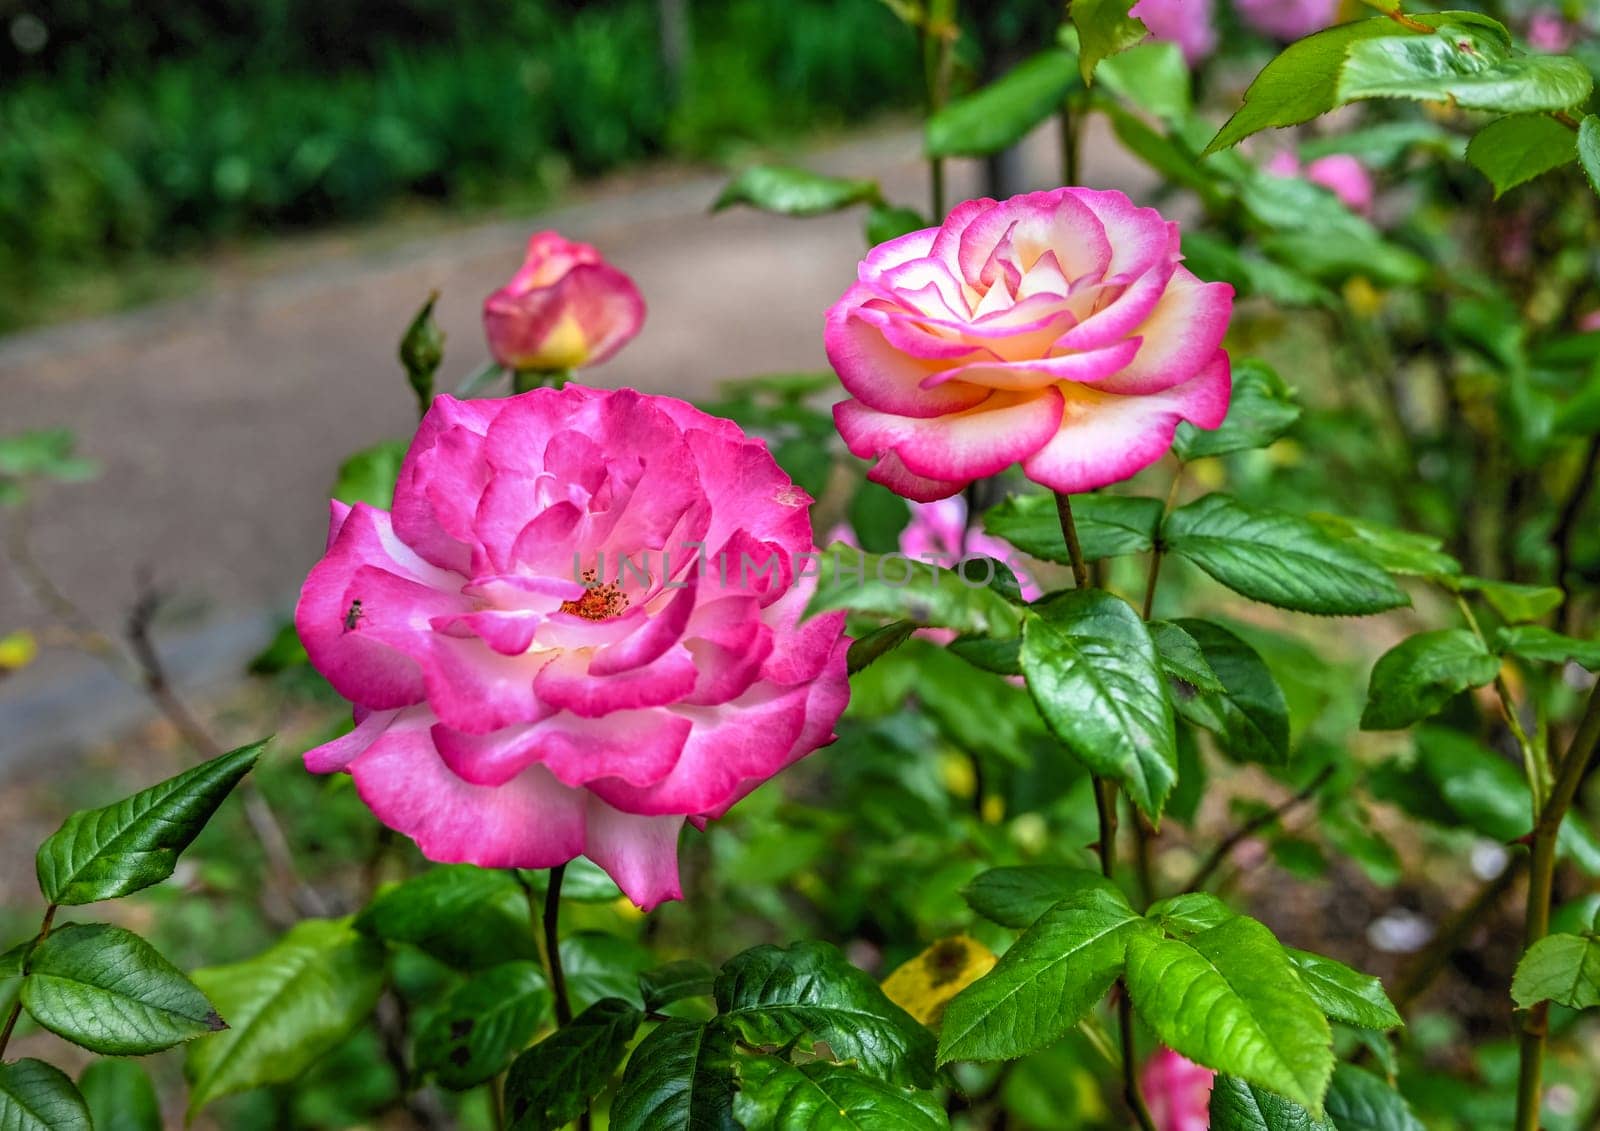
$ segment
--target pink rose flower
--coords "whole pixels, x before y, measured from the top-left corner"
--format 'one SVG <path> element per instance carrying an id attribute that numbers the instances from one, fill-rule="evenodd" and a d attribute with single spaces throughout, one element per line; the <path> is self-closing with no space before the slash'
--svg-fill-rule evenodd
<path id="1" fill-rule="evenodd" d="M 1061 492 L 1085 491 L 1128 478 L 1166 453 L 1180 419 L 1213 429 L 1226 414 L 1231 386 L 1230 359 L 1220 347 L 1231 312 L 1233 289 L 1225 283 L 1204 283 L 1182 266 L 1177 226 L 1115 191 L 1066 188 L 1014 197 L 1002 203 L 983 198 L 958 205 L 941 227 L 918 231 L 880 245 L 860 264 L 858 279 L 826 315 L 826 353 L 851 398 L 834 406 L 835 422 L 852 453 L 876 461 L 868 476 L 910 499 L 932 502 L 1020 461 L 1030 479 Z"/>
<path id="2" fill-rule="evenodd" d="M 1139 0 L 1129 11 L 1129 15 L 1139 19 L 1145 24 L 1152 38 L 1176 43 L 1190 66 L 1208 57 L 1217 49 L 1218 37 L 1213 20 L 1213 0 Z"/>
<path id="3" fill-rule="evenodd" d="M 1296 155 L 1281 151 L 1265 164 L 1266 171 L 1276 176 L 1291 177 L 1303 176 L 1306 180 L 1330 190 L 1352 211 L 1364 216 L 1371 214 L 1375 199 L 1375 186 L 1372 176 L 1356 157 L 1346 154 L 1334 154 L 1317 159 L 1302 167 Z"/>
<path id="4" fill-rule="evenodd" d="M 1244 23 L 1262 35 L 1285 41 L 1293 41 L 1306 37 L 1331 25 L 1338 15 L 1340 0 L 1235 0 L 1235 7 Z"/>
<path id="5" fill-rule="evenodd" d="M 1146 1061 L 1141 1072 L 1141 1089 L 1157 1131 L 1206 1131 L 1209 1126 L 1209 1099 L 1215 1073 L 1188 1060 L 1170 1049 L 1161 1048 Z"/>
<path id="6" fill-rule="evenodd" d="M 296 612 L 296 626 L 313 664 L 355 708 L 355 731 L 304 756 L 311 772 L 348 771 L 368 808 L 436 861 L 543 869 L 588 855 L 642 908 L 681 896 L 675 842 L 686 818 L 701 827 L 776 772 L 827 742 L 848 698 L 841 613 L 800 620 L 814 584 L 796 576 L 813 547 L 807 495 L 793 485 L 760 442 L 676 399 L 571 386 L 492 400 L 435 399 L 401 467 L 392 512 L 334 503 L 326 556 L 309 572 Z"/>
<path id="7" fill-rule="evenodd" d="M 501 365 L 514 370 L 561 371 L 604 362 L 639 332 L 645 316 L 645 305 L 631 278 L 604 261 L 595 247 L 567 240 L 554 231 L 536 233 L 529 241 L 525 262 L 509 282 L 484 300 L 484 325 L 491 353 Z"/>
<path id="8" fill-rule="evenodd" d="M 1529 18 L 1526 29 L 1526 37 L 1530 47 L 1539 52 L 1555 54 L 1565 53 L 1574 45 L 1578 28 L 1562 17 L 1561 12 L 1552 8 L 1541 8 L 1534 11 Z"/>

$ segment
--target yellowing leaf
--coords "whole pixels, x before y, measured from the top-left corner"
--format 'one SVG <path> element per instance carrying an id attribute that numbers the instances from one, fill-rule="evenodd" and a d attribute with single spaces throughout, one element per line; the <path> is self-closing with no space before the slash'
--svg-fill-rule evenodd
<path id="1" fill-rule="evenodd" d="M 990 971 L 997 961 L 996 956 L 982 944 L 964 934 L 939 940 L 892 972 L 882 985 L 884 995 L 924 1025 L 936 1026 L 942 1018 L 947 1003 L 962 990 Z"/>

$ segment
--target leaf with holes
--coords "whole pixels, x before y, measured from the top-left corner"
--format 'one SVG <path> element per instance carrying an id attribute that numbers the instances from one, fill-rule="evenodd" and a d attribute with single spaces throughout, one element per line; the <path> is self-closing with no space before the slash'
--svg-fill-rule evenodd
<path id="1" fill-rule="evenodd" d="M 531 1039 L 550 1010 L 551 998 L 545 974 L 537 964 L 515 961 L 477 973 L 451 993 L 429 1017 L 416 1036 L 416 1071 L 431 1074 L 445 1087 L 464 1091 L 497 1075 Z"/>

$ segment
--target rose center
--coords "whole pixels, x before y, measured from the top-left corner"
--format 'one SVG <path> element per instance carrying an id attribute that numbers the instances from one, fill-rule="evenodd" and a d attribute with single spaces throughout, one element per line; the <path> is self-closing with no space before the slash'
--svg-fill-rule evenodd
<path id="1" fill-rule="evenodd" d="M 616 582 L 597 584 L 595 570 L 586 570 L 581 577 L 588 587 L 579 599 L 563 601 L 560 607 L 563 612 L 577 615 L 593 621 L 604 621 L 620 615 L 628 608 L 628 599 Z"/>

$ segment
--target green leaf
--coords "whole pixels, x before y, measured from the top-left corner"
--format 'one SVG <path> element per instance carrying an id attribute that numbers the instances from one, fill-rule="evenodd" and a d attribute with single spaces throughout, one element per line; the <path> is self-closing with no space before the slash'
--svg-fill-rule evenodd
<path id="1" fill-rule="evenodd" d="M 1540 626 L 1524 625 L 1499 629 L 1496 638 L 1496 650 L 1503 654 L 1508 653 L 1527 660 L 1560 664 L 1575 663 L 1592 672 L 1600 672 L 1600 641 L 1584 641 L 1560 634 Z"/>
<path id="2" fill-rule="evenodd" d="M 697 1021 L 669 1019 L 657 1026 L 634 1050 L 611 1108 L 609 1127 L 614 1131 L 740 1131 L 733 1117 L 734 1094 L 738 1090 L 731 1037 L 724 1029 Z"/>
<path id="3" fill-rule="evenodd" d="M 1178 707 L 1186 719 L 1217 734 L 1222 751 L 1235 759 L 1279 765 L 1288 763 L 1290 732 L 1288 705 L 1280 686 L 1262 658 L 1249 644 L 1222 626 L 1198 619 L 1182 619 L 1174 623 L 1195 642 L 1219 686 L 1216 690 L 1200 687 L 1200 693 L 1187 701 L 1178 696 Z"/>
<path id="4" fill-rule="evenodd" d="M 569 861 L 565 868 L 560 895 L 562 902 L 610 904 L 624 897 L 613 879 L 600 866 L 581 856 Z M 522 869 L 517 873 L 540 899 L 547 893 L 549 869 Z"/>
<path id="5" fill-rule="evenodd" d="M 549 1010 L 551 998 L 545 974 L 539 966 L 526 962 L 512 962 L 477 973 L 449 994 L 416 1034 L 416 1071 L 434 1074 L 443 1087 L 459 1090 L 473 1087 L 497 1075 L 532 1038 Z"/>
<path id="6" fill-rule="evenodd" d="M 1512 998 L 1523 1008 L 1529 1008 L 1541 1001 L 1548 1000 L 1573 1009 L 1584 1009 L 1600 1005 L 1600 939 L 1592 935 L 1553 934 L 1537 941 L 1525 953 L 1517 966 L 1511 990 Z"/>
<path id="7" fill-rule="evenodd" d="M 1369 98 L 1403 98 L 1427 101 L 1448 101 L 1463 108 L 1515 113 L 1565 110 L 1586 101 L 1594 84 L 1589 71 L 1575 59 L 1559 56 L 1513 54 L 1508 43 L 1480 28 L 1470 28 L 1457 23 L 1442 23 L 1433 35 L 1394 36 L 1351 43 L 1336 87 L 1340 103 Z"/>
<path id="8" fill-rule="evenodd" d="M 713 213 L 735 205 L 747 205 L 764 211 L 791 216 L 814 216 L 838 211 L 858 204 L 879 202 L 882 198 L 877 182 L 869 179 L 851 179 L 834 177 L 785 166 L 757 165 L 743 170 L 728 183 L 712 206 Z"/>
<path id="9" fill-rule="evenodd" d="M 1148 907 L 1147 916 L 1167 933 L 1179 938 L 1186 938 L 1236 918 L 1238 914 L 1219 898 L 1207 892 L 1190 892 L 1160 900 Z"/>
<path id="10" fill-rule="evenodd" d="M 1024 622 L 1021 660 L 1028 687 L 1046 723 L 1076 759 L 1094 773 L 1119 782 L 1135 805 L 1156 821 L 1176 779 L 1175 720 L 1150 634 L 1137 612 L 1124 601 L 1102 590 L 1072 590 L 1038 604 Z"/>
<path id="11" fill-rule="evenodd" d="M 1339 76 L 1348 51 L 1358 42 L 1405 34 L 1404 29 L 1388 19 L 1376 18 L 1342 24 L 1323 30 L 1290 45 L 1263 68 L 1245 92 L 1243 106 L 1233 114 L 1207 146 L 1203 156 L 1232 146 L 1249 136 L 1266 128 L 1296 125 L 1330 111 L 1340 104 Z"/>
<path id="12" fill-rule="evenodd" d="M 1403 1097 L 1382 1079 L 1353 1065 L 1341 1064 L 1336 1068 L 1326 1101 L 1327 1113 L 1337 1131 L 1424 1131 L 1423 1125 L 1411 1112 Z"/>
<path id="13" fill-rule="evenodd" d="M 289 1082 L 323 1059 L 368 1017 L 382 989 L 385 957 L 382 945 L 351 928 L 349 921 L 308 919 L 296 924 L 268 950 L 242 962 L 195 971 L 193 978 L 233 1027 L 189 1044 L 184 1071 L 190 1083 L 190 1116 L 216 1098 L 268 1084 Z"/>
<path id="14" fill-rule="evenodd" d="M 1126 985 L 1136 1008 L 1165 1044 L 1193 1061 L 1277 1092 L 1319 1114 L 1334 1064 L 1331 1030 L 1320 1008 L 1306 991 L 1283 948 L 1267 928 L 1247 917 L 1236 916 L 1182 941 L 1138 934 L 1128 943 Z"/>
<path id="15" fill-rule="evenodd" d="M 655 956 L 637 942 L 612 934 L 593 931 L 580 931 L 561 939 L 560 949 L 569 995 L 575 1011 L 579 1011 L 607 997 L 617 997 L 643 1007 L 639 976 L 655 964 Z"/>
<path id="16" fill-rule="evenodd" d="M 153 1085 L 143 1069 L 131 1060 L 105 1058 L 96 1060 L 84 1069 L 78 1080 L 78 1088 L 88 1108 L 95 1131 L 162 1131 L 163 1124 L 159 1101 Z"/>
<path id="17" fill-rule="evenodd" d="M 480 969 L 515 960 L 535 960 L 538 956 L 529 927 L 524 894 L 510 873 L 464 864 L 436 866 L 380 893 L 354 921 L 357 930 L 389 942 L 410 944 L 459 969 Z"/>
<path id="18" fill-rule="evenodd" d="M 1274 371 L 1263 363 L 1248 360 L 1234 364 L 1232 394 L 1227 416 L 1217 429 L 1202 430 L 1187 422 L 1179 423 L 1173 446 L 1174 453 L 1183 461 L 1265 447 L 1277 440 L 1298 420 L 1301 411 L 1290 389 Z"/>
<path id="19" fill-rule="evenodd" d="M 1066 95 L 1078 83 L 1074 55 L 1062 49 L 1047 49 L 1020 63 L 998 79 L 973 92 L 953 100 L 928 119 L 924 129 L 924 152 L 929 158 L 982 157 L 1009 148 L 1060 109 Z"/>
<path id="20" fill-rule="evenodd" d="M 1584 117 L 1580 124 L 1577 141 L 1577 150 L 1579 159 L 1592 189 L 1600 196 L 1600 119 L 1591 114 Z"/>
<path id="21" fill-rule="evenodd" d="M 1499 671 L 1500 661 L 1486 649 L 1476 635 L 1466 629 L 1449 629 L 1421 633 L 1404 640 L 1379 658 L 1371 674 L 1366 704 L 1360 724 L 1364 730 L 1399 730 L 1434 714 L 1459 693 L 1492 682 Z"/>
<path id="22" fill-rule="evenodd" d="M 1328 534 L 1391 574 L 1441 578 L 1461 574 L 1461 564 L 1442 550 L 1442 539 L 1397 529 L 1375 522 L 1343 516 L 1313 512 L 1306 516 Z"/>
<path id="23" fill-rule="evenodd" d="M 0 1064 L 0 1127 L 8 1131 L 94 1131 L 89 1109 L 68 1076 L 53 1066 L 35 1059 L 25 1058 L 14 1062 Z"/>
<path id="24" fill-rule="evenodd" d="M 73 905 L 119 897 L 162 881 L 172 874 L 179 856 L 205 825 L 222 801 L 255 762 L 266 744 L 261 742 L 234 750 L 109 806 L 72 814 L 39 848 L 35 861 L 40 890 L 50 903 Z"/>
<path id="25" fill-rule="evenodd" d="M 962 893 L 969 905 L 980 914 L 1001 925 L 1020 929 L 1031 925 L 1060 901 L 1086 888 L 1103 888 L 1107 883 L 1100 874 L 1086 869 L 1036 865 L 1001 867 L 982 872 L 969 883 Z"/>
<path id="26" fill-rule="evenodd" d="M 1191 77 L 1179 46 L 1170 41 L 1151 41 L 1136 45 L 1101 62 L 1094 76 L 1120 98 L 1161 119 L 1171 122 L 1181 122 L 1191 114 Z"/>
<path id="27" fill-rule="evenodd" d="M 1475 134 L 1466 150 L 1466 160 L 1486 175 L 1493 185 L 1497 199 L 1512 188 L 1572 161 L 1576 156 L 1576 136 L 1572 130 L 1547 115 L 1540 114 L 1507 116 L 1489 124 Z"/>
<path id="28" fill-rule="evenodd" d="M 892 621 L 852 641 L 847 651 L 847 670 L 850 675 L 856 674 L 901 645 L 916 631 L 916 625 L 906 621 Z M 987 641 L 987 637 L 976 637 L 981 641 Z"/>
<path id="29" fill-rule="evenodd" d="M 1359 615 L 1379 612 L 1409 603 L 1408 598 L 1381 569 L 1336 541 L 1307 519 L 1277 510 L 1250 507 L 1224 494 L 1209 494 L 1169 514 L 1163 532 L 1168 549 L 1190 559 L 1222 584 L 1252 599 L 1283 608 L 1322 615 Z"/>
<path id="30" fill-rule="evenodd" d="M 1074 524 L 1086 562 L 1115 556 L 1142 553 L 1151 550 L 1163 510 L 1160 499 L 1094 494 L 1077 496 L 1072 499 Z M 986 532 L 1007 542 L 1032 557 L 1061 564 L 1071 564 L 1053 495 L 1048 494 L 1014 495 L 984 513 L 982 521 Z"/>
<path id="31" fill-rule="evenodd" d="M 865 225 L 865 233 L 867 244 L 874 246 L 928 227 L 930 223 L 921 213 L 913 209 L 874 202 L 869 209 Z"/>
<path id="32" fill-rule="evenodd" d="M 1150 621 L 1147 626 L 1156 645 L 1162 670 L 1173 683 L 1174 701 L 1180 715 L 1187 717 L 1186 709 L 1200 692 L 1223 692 L 1223 685 L 1194 637 L 1177 623 L 1162 621 Z"/>
<path id="33" fill-rule="evenodd" d="M 407 442 L 395 440 L 383 442 L 353 454 L 340 465 L 332 494 L 335 499 L 346 504 L 366 503 L 380 509 L 392 507 L 394 489 L 402 463 L 408 447 Z"/>
<path id="34" fill-rule="evenodd" d="M 1088 1014 L 1121 974 L 1131 939 L 1141 935 L 1159 937 L 1151 922 L 1135 913 L 1123 895 L 1108 880 L 1091 878 L 1047 911 L 1002 955 L 992 971 L 957 995 L 948 1005 L 942 1026 L 938 1061 L 1016 1059 L 1055 1043 Z"/>
<path id="35" fill-rule="evenodd" d="M 621 999 L 605 998 L 588 1008 L 566 1025 L 517 1057 L 507 1073 L 504 1101 L 511 1131 L 555 1131 L 576 1119 L 589 1107 L 590 1101 L 606 1087 L 626 1055 L 628 1046 L 644 1017 L 636 1007 Z"/>
<path id="36" fill-rule="evenodd" d="M 927 562 L 913 560 L 902 554 L 871 555 L 838 542 L 822 552 L 817 589 L 806 609 L 806 616 L 839 609 L 871 613 L 902 619 L 917 625 L 953 628 L 960 632 L 999 636 L 1015 636 L 1021 616 L 1014 606 L 992 588 Z"/>
<path id="37" fill-rule="evenodd" d="M 1333 959 L 1288 947 L 1286 952 L 1299 973 L 1302 984 L 1327 1017 L 1332 1020 L 1360 1028 L 1386 1031 L 1403 1025 L 1402 1019 L 1390 1001 L 1379 979 L 1359 972 Z"/>
<path id="38" fill-rule="evenodd" d="M 44 478 L 62 481 L 82 481 L 95 477 L 100 469 L 91 461 L 79 458 L 73 454 L 77 441 L 72 429 L 58 428 L 25 432 L 0 438 L 0 479 Z"/>
<path id="39" fill-rule="evenodd" d="M 910 521 L 911 513 L 906 500 L 879 484 L 863 479 L 857 485 L 851 497 L 847 510 L 848 521 L 863 549 L 872 553 L 887 554 L 898 550 L 901 535 Z"/>
<path id="40" fill-rule="evenodd" d="M 1209 1103 L 1209 1131 L 1340 1131 L 1331 1122 L 1313 1117 L 1301 1106 L 1270 1091 L 1229 1076 L 1220 1075 L 1214 1080 Z"/>
<path id="41" fill-rule="evenodd" d="M 1100 61 L 1140 43 L 1147 37 L 1148 30 L 1141 20 L 1127 15 L 1136 0 L 1074 0 L 1069 9 L 1070 18 L 1078 33 L 1080 48 L 1079 66 L 1084 83 L 1091 83 Z"/>
<path id="42" fill-rule="evenodd" d="M 674 1002 L 690 997 L 711 995 L 716 975 L 716 969 L 697 958 L 674 961 L 639 974 L 640 992 L 646 1011 L 654 1012 Z"/>
<path id="43" fill-rule="evenodd" d="M 928 1087 L 932 1080 L 934 1038 L 921 1024 L 886 998 L 875 981 L 848 962 L 835 947 L 821 942 L 800 942 L 786 949 L 766 944 L 745 951 L 725 963 L 714 985 L 720 1024 L 730 1025 L 748 1045 L 785 1045 L 803 1036 L 825 1042 L 839 1060 L 858 1060 L 863 1071 L 893 1082 Z"/>
<path id="44" fill-rule="evenodd" d="M 943 1106 L 933 1094 L 912 1091 L 867 1076 L 846 1066 L 820 1062 L 796 1066 L 770 1056 L 745 1059 L 740 1065 L 740 1086 L 733 1110 L 745 1131 L 946 1131 L 950 1126 Z"/>
<path id="45" fill-rule="evenodd" d="M 160 1051 L 198 1036 L 227 1028 L 203 993 L 141 937 L 122 928 L 101 924 L 67 924 L 56 929 L 33 948 L 21 990 L 21 1001 L 35 1021 L 65 1039 L 104 1055 L 141 1055 Z"/>
<path id="46" fill-rule="evenodd" d="M 1467 576 L 1459 579 L 1455 584 L 1461 589 L 1478 592 L 1507 621 L 1513 623 L 1531 622 L 1541 619 L 1559 607 L 1564 599 L 1564 592 L 1557 587 L 1528 585 Z"/>

